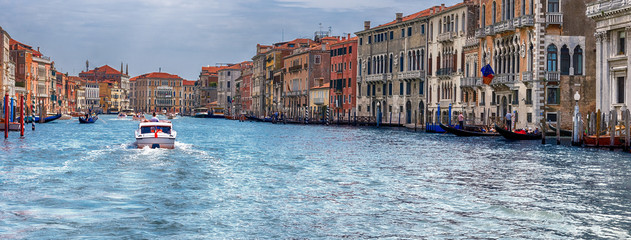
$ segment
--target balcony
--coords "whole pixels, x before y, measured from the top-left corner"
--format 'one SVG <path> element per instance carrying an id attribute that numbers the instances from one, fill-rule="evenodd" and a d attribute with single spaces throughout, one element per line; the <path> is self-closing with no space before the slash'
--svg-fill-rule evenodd
<path id="1" fill-rule="evenodd" d="M 480 28 L 476 30 L 475 33 L 475 37 L 478 38 L 483 38 L 487 35 L 485 35 L 485 31 L 484 28 Z"/>
<path id="2" fill-rule="evenodd" d="M 513 25 L 513 20 L 507 20 L 502 22 L 494 24 L 494 29 L 495 33 L 501 33 L 508 32 L 516 30 L 515 29 Z"/>
<path id="3" fill-rule="evenodd" d="M 494 29 L 494 27 L 492 26 L 486 26 L 485 29 L 485 36 L 490 36 L 495 34 Z"/>
<path id="4" fill-rule="evenodd" d="M 316 105 L 323 105 L 325 103 L 324 98 L 313 98 L 313 103 Z"/>
<path id="5" fill-rule="evenodd" d="M 512 85 L 513 84 L 517 82 L 516 75 L 512 73 L 508 73 L 510 74 L 498 74 L 493 80 L 491 84 L 493 86 L 499 86 L 503 85 L 507 87 L 511 87 Z"/>
<path id="6" fill-rule="evenodd" d="M 384 74 L 373 74 L 365 77 L 366 82 L 375 82 L 380 83 L 378 82 L 385 83 L 386 81 L 386 75 Z"/>
<path id="7" fill-rule="evenodd" d="M 302 69 L 302 65 L 297 65 L 289 67 L 288 71 L 291 72 L 296 72 L 301 70 Z"/>
<path id="8" fill-rule="evenodd" d="M 445 33 L 440 33 L 438 36 L 438 41 L 441 42 L 452 42 L 454 37 L 455 37 L 455 33 L 451 32 L 443 32 Z"/>
<path id="9" fill-rule="evenodd" d="M 398 72 L 398 79 L 401 80 L 409 80 L 424 79 L 425 77 L 425 71 L 421 70 L 418 70 L 414 71 Z"/>
<path id="10" fill-rule="evenodd" d="M 528 71 L 526 72 L 522 72 L 522 82 L 534 82 L 535 78 L 534 80 L 533 72 L 532 71 Z"/>
<path id="11" fill-rule="evenodd" d="M 549 12 L 547 13 L 546 14 L 546 25 L 562 25 L 563 21 L 563 13 Z"/>
<path id="12" fill-rule="evenodd" d="M 534 25 L 534 16 L 532 15 L 525 15 L 517 19 L 519 20 L 519 23 L 515 26 L 518 27 L 533 27 Z"/>
<path id="13" fill-rule="evenodd" d="M 290 91 L 284 92 L 285 96 L 297 96 L 306 95 L 307 93 L 306 91 L 302 91 L 298 90 L 299 91 Z"/>
<path id="14" fill-rule="evenodd" d="M 466 39 L 464 47 L 466 48 L 467 47 L 476 47 L 478 46 L 480 42 L 479 43 L 479 39 L 475 38 L 469 38 L 467 39 Z"/>
<path id="15" fill-rule="evenodd" d="M 546 81 L 549 82 L 559 82 L 560 80 L 560 72 L 556 71 L 549 71 L 545 73 L 546 79 Z"/>
<path id="16" fill-rule="evenodd" d="M 461 81 L 460 85 L 461 87 L 465 87 L 472 88 L 477 86 L 481 86 L 483 85 L 482 80 L 480 77 L 464 77 L 466 78 L 462 78 Z"/>

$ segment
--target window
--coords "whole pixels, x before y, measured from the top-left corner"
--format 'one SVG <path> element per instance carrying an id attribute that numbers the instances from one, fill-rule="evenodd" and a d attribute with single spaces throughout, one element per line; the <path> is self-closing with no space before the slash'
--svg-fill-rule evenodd
<path id="1" fill-rule="evenodd" d="M 375 96 L 376 96 L 376 86 L 373 86 L 372 89 L 372 95 Z"/>
<path id="2" fill-rule="evenodd" d="M 531 103 L 532 105 L 532 89 L 527 89 L 526 92 L 526 104 L 530 105 Z"/>
<path id="3" fill-rule="evenodd" d="M 382 86 L 382 95 L 385 96 L 386 94 L 386 89 L 387 91 L 386 86 L 388 86 L 384 83 Z"/>
<path id="4" fill-rule="evenodd" d="M 357 87 L 358 93 L 358 94 L 356 95 L 361 96 L 361 84 L 358 83 Z"/>
<path id="5" fill-rule="evenodd" d="M 547 116 L 547 121 L 550 122 L 557 122 L 557 113 L 548 113 Z"/>
<path id="6" fill-rule="evenodd" d="M 526 11 L 526 5 L 525 1 L 527 0 L 521 0 L 521 14 L 520 14 L 521 16 L 525 15 Z"/>
<path id="7" fill-rule="evenodd" d="M 548 0 L 548 12 L 552 12 L 556 13 L 559 12 L 559 0 Z"/>
<path id="8" fill-rule="evenodd" d="M 492 23 L 495 24 L 496 22 L 496 2 L 494 1 L 492 5 Z"/>
<path id="9" fill-rule="evenodd" d="M 403 82 L 400 82 L 400 87 L 399 85 L 400 90 L 399 88 L 400 92 L 399 90 L 399 95 L 403 95 L 403 89 L 404 91 L 403 87 L 404 88 Z"/>
<path id="10" fill-rule="evenodd" d="M 421 81 L 419 85 L 419 95 L 423 95 L 424 93 L 424 81 Z"/>
<path id="11" fill-rule="evenodd" d="M 557 49 L 555 45 L 549 45 L 549 47 L 547 49 L 547 71 L 557 71 Z"/>
<path id="12" fill-rule="evenodd" d="M 580 46 L 577 46 L 574 50 L 573 59 L 574 75 L 583 75 L 583 52 Z"/>
<path id="13" fill-rule="evenodd" d="M 532 113 L 527 113 L 527 121 L 528 123 L 532 123 Z"/>
<path id="14" fill-rule="evenodd" d="M 363 38 L 359 38 L 359 44 L 360 46 L 363 45 Z"/>
<path id="15" fill-rule="evenodd" d="M 619 32 L 618 43 L 618 54 L 620 55 L 624 55 L 626 51 L 625 47 L 626 43 L 626 34 L 624 31 L 620 31 L 622 32 Z"/>
<path id="16" fill-rule="evenodd" d="M 405 36 L 405 29 L 401 29 L 401 38 L 404 38 Z"/>
<path id="17" fill-rule="evenodd" d="M 616 97 L 617 103 L 625 103 L 624 98 L 625 100 L 625 78 L 623 77 L 618 77 L 617 80 L 617 92 Z"/>
<path id="18" fill-rule="evenodd" d="M 392 82 L 389 82 L 388 87 L 388 95 L 391 96 L 392 96 Z"/>
<path id="19" fill-rule="evenodd" d="M 560 102 L 560 93 L 559 88 L 548 88 L 547 95 L 547 103 L 550 104 L 559 104 Z"/>
<path id="20" fill-rule="evenodd" d="M 411 95 L 411 82 L 407 82 L 406 85 L 406 95 Z"/>
<path id="21" fill-rule="evenodd" d="M 481 17 L 480 20 L 481 24 L 480 24 L 483 29 L 485 26 L 485 20 L 486 10 L 486 6 L 484 5 L 482 5 Z"/>
<path id="22" fill-rule="evenodd" d="M 561 49 L 561 75 L 569 75 L 570 71 L 570 56 L 568 47 L 565 44 Z"/>
<path id="23" fill-rule="evenodd" d="M 352 54 L 352 46 L 349 46 L 348 51 L 349 54 Z"/>
<path id="24" fill-rule="evenodd" d="M 426 25 L 422 24 L 420 30 L 421 28 L 420 33 L 421 31 L 421 35 L 425 35 L 425 26 Z"/>
<path id="25" fill-rule="evenodd" d="M 369 96 L 371 88 L 370 86 L 372 85 L 368 84 L 367 87 L 367 95 L 365 96 Z"/>
<path id="26" fill-rule="evenodd" d="M 480 96 L 480 104 L 484 106 L 485 104 L 485 92 L 481 92 L 479 98 Z"/>
<path id="27" fill-rule="evenodd" d="M 351 78 L 348 78 L 348 86 L 350 89 L 351 85 Z"/>
<path id="28" fill-rule="evenodd" d="M 408 27 L 408 36 L 411 36 L 412 34 L 412 27 Z"/>
<path id="29" fill-rule="evenodd" d="M 404 66 L 404 62 L 403 62 L 404 60 L 403 53 L 400 53 L 399 63 L 398 61 L 398 63 L 400 68 L 399 71 L 402 72 L 403 72 Z"/>
<path id="30" fill-rule="evenodd" d="M 390 54 L 389 61 L 389 69 L 388 67 L 389 71 L 387 72 L 392 73 L 393 71 L 393 56 L 394 55 Z"/>
<path id="31" fill-rule="evenodd" d="M 389 35 L 390 33 L 390 40 L 394 39 L 393 38 L 393 31 L 390 31 Z"/>

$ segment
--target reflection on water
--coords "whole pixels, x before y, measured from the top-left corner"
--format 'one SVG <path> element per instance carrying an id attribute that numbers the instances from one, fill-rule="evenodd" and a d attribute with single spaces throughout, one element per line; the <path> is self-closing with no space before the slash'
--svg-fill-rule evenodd
<path id="1" fill-rule="evenodd" d="M 0 239 L 75 238 L 154 238 L 177 239 L 204 238 L 415 238 L 609 238 L 631 238 L 631 155 L 625 153 L 539 144 L 535 142 L 507 142 L 499 138 L 459 138 L 446 135 L 384 129 L 265 124 L 211 119 L 180 118 L 174 120 L 174 129 L 179 132 L 175 149 L 135 149 L 133 135 L 137 122 L 104 116 L 94 125 L 80 125 L 75 119 L 40 125 L 20 140 L 15 132 L 0 147 Z"/>

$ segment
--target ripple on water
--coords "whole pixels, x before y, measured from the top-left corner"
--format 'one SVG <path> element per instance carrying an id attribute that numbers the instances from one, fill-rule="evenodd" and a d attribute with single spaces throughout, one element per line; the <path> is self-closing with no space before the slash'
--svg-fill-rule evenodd
<path id="1" fill-rule="evenodd" d="M 320 238 L 409 238 L 414 239 L 437 238 L 549 238 L 553 239 L 606 238 L 620 239 L 631 238 L 631 207 L 628 203 L 631 187 L 630 155 L 616 152 L 523 142 L 508 142 L 498 138 L 459 138 L 446 135 L 387 129 L 268 124 L 207 119 L 180 118 L 172 121 L 179 135 L 174 149 L 135 148 L 133 134 L 138 123 L 105 115 L 94 125 L 81 125 L 71 121 L 40 125 L 23 139 L 12 136 L 0 148 L 0 220 L 0 239 L 75 238 L 162 238 L 166 239 L 229 238 L 245 239 Z"/>

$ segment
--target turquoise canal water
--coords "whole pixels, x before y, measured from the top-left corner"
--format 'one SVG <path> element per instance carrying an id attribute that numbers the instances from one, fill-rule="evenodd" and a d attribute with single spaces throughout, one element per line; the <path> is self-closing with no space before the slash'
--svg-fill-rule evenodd
<path id="1" fill-rule="evenodd" d="M 95 125 L 79 125 L 76 119 L 39 125 L 34 132 L 28 129 L 23 140 L 15 132 L 1 145 L 0 166 L 0 239 L 127 239 L 224 239 L 274 239 L 297 238 L 321 239 L 408 238 L 499 238 L 556 239 L 601 238 L 623 239 L 631 237 L 631 154 L 610 151 L 541 144 L 537 142 L 507 142 L 500 138 L 460 138 L 444 135 L 389 129 L 288 125 L 208 119 L 181 118 L 173 121 L 178 137 L 175 150 L 135 149 L 133 134 L 138 122 L 117 120 L 115 116 L 102 116 Z"/>

